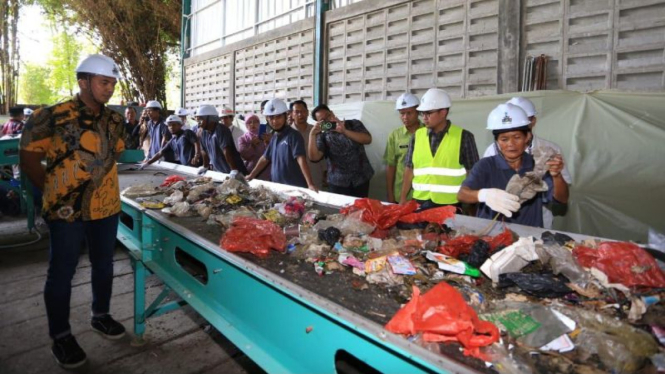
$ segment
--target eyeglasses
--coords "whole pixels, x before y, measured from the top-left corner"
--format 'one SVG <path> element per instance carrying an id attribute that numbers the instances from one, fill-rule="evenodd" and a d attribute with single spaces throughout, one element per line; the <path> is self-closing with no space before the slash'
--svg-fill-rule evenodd
<path id="1" fill-rule="evenodd" d="M 436 109 L 436 110 L 427 111 L 419 112 L 420 115 L 424 117 L 428 117 L 440 111 L 440 109 Z"/>

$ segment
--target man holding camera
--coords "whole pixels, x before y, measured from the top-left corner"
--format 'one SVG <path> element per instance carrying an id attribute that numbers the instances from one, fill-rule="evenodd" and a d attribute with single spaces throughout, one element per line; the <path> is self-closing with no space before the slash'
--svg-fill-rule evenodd
<path id="1" fill-rule="evenodd" d="M 374 173 L 364 149 L 364 145 L 371 143 L 372 139 L 371 135 L 362 123 L 357 120 L 339 120 L 326 105 L 322 104 L 312 110 L 312 118 L 317 122 L 309 136 L 308 155 L 311 161 L 318 162 L 325 158 L 327 163 L 327 180 L 330 192 L 345 195 L 359 197 L 368 197 L 370 181 Z"/>

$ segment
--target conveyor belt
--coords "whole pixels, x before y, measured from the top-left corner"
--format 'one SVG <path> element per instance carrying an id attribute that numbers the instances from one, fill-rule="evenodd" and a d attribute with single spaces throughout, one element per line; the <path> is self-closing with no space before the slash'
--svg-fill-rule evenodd
<path id="1" fill-rule="evenodd" d="M 401 306 L 396 290 L 370 284 L 368 289 L 358 290 L 353 287 L 353 282 L 362 279 L 347 271 L 340 271 L 317 277 L 311 263 L 296 260 L 276 251 L 264 260 L 249 254 L 230 253 L 219 248 L 221 230 L 215 226 L 207 225 L 201 217 L 168 217 L 159 211 L 145 211 L 135 201 L 123 197 L 123 213 L 133 215 L 137 225 L 142 219 L 144 237 L 135 241 L 142 247 L 134 256 L 150 270 L 157 273 L 178 292 L 176 284 L 190 284 L 193 288 L 199 285 L 185 280 L 180 282 L 175 272 L 184 274 L 182 268 L 201 283 L 215 281 L 215 272 L 228 273 L 225 267 L 212 270 L 206 268 L 210 261 L 220 259 L 259 280 L 269 288 L 291 300 L 304 305 L 334 322 L 333 326 L 346 326 L 360 335 L 386 344 L 384 352 L 389 351 L 402 358 L 407 357 L 418 370 L 440 372 L 469 372 L 469 368 L 484 372 L 491 372 L 481 361 L 464 356 L 456 345 L 441 345 L 446 356 L 435 354 L 398 336 L 386 332 L 382 327 Z M 142 171 L 132 170 L 130 165 L 119 166 L 121 189 L 134 185 L 148 183 L 157 186 L 169 175 L 177 174 L 189 178 L 195 177 L 194 169 L 164 163 Z M 178 294 L 210 320 L 225 313 L 224 302 L 205 296 L 202 288 L 199 295 L 184 285 Z M 269 371 L 274 370 L 299 371 L 299 366 L 289 363 L 288 353 L 262 353 L 253 357 L 250 350 L 247 354 Z M 452 226 L 459 225 L 475 230 L 487 228 L 489 221 L 470 217 L 458 216 Z M 174 232 L 192 246 L 187 254 L 178 247 L 167 257 L 174 256 L 175 260 L 161 257 L 167 246 L 172 245 Z M 317 200 L 326 202 L 335 201 L 341 206 L 350 203 L 354 199 L 337 195 L 323 193 L 315 195 Z M 511 229 L 521 235 L 539 235 L 543 230 L 517 225 L 510 225 Z M 377 369 L 384 371 L 414 371 L 412 367 L 394 364 Z M 252 298 L 251 291 L 242 289 L 241 284 L 229 297 Z M 377 359 L 363 358 L 363 353 L 354 350 L 354 355 L 376 368 Z M 238 340 L 233 338 L 233 332 L 226 332 L 213 321 L 209 321 L 238 345 Z M 316 366 L 302 366 L 304 371 L 328 371 Z M 287 186 L 266 183 L 273 189 L 293 189 Z M 393 358 L 388 355 L 377 360 L 386 364 Z M 225 175 L 209 172 L 208 175 L 222 179 Z M 370 355 L 370 348 L 363 346 L 358 349 Z M 501 228 L 498 224 L 490 233 L 497 234 Z M 261 305 L 260 295 L 256 295 L 257 308 Z M 274 323 L 288 323 L 283 319 Z M 349 349 L 353 348 L 353 342 L 349 341 Z M 156 237 L 145 238 L 146 233 Z M 331 340 L 337 334 L 330 332 Z M 140 210 L 143 218 L 137 219 Z M 580 235 L 570 235 L 579 240 Z M 159 252 L 154 252 L 154 247 L 159 247 Z M 268 309 L 267 314 L 277 313 Z M 126 227 L 123 235 L 129 235 Z M 261 286 L 253 292 L 262 291 Z M 146 224 L 152 228 L 146 231 Z M 253 321 L 244 321 L 251 325 Z M 202 303 L 197 308 L 196 302 Z M 163 225 L 164 229 L 155 227 Z M 155 196 L 160 199 L 165 196 Z"/>

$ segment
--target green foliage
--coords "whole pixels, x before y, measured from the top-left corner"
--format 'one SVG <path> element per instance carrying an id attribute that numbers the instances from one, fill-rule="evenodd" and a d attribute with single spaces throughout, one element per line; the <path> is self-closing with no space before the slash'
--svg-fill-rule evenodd
<path id="1" fill-rule="evenodd" d="M 51 73 L 49 80 L 53 89 L 62 96 L 72 96 L 78 87 L 74 71 L 78 63 L 80 56 L 81 44 L 76 40 L 74 36 L 65 31 L 60 31 L 53 39 L 53 52 L 48 61 Z"/>
<path id="2" fill-rule="evenodd" d="M 19 102 L 25 104 L 39 105 L 42 104 L 53 104 L 57 99 L 56 93 L 52 89 L 48 82 L 50 74 L 51 73 L 48 68 L 32 64 L 26 64 L 20 76 L 19 85 Z"/>

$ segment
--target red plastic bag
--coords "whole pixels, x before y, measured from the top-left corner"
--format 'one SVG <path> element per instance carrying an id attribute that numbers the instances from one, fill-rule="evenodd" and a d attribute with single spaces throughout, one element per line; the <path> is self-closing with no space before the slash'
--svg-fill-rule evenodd
<path id="1" fill-rule="evenodd" d="M 480 237 L 473 235 L 462 235 L 457 237 L 447 240 L 443 245 L 439 246 L 438 251 L 443 254 L 456 258 L 463 254 L 469 254 L 473 245 Z"/>
<path id="2" fill-rule="evenodd" d="M 418 203 L 412 200 L 404 204 L 383 205 L 380 201 L 363 197 L 362 199 L 356 199 L 353 204 L 343 208 L 339 211 L 343 214 L 348 214 L 360 210 L 362 211 L 362 220 L 376 226 L 380 229 L 388 229 L 396 224 L 400 217 L 413 212 L 418 208 Z"/>
<path id="3" fill-rule="evenodd" d="M 416 213 L 407 214 L 399 218 L 399 222 L 411 223 L 426 222 L 434 223 L 443 224 L 446 220 L 455 216 L 456 207 L 452 206 L 445 206 L 441 207 L 429 209 Z"/>
<path id="4" fill-rule="evenodd" d="M 490 253 L 496 250 L 500 246 L 510 246 L 514 241 L 512 233 L 506 226 L 503 232 L 495 236 L 485 236 L 481 238 L 475 235 L 462 235 L 448 240 L 437 249 L 441 253 L 456 258 L 463 254 L 469 254 L 473 245 L 477 240 L 481 239 L 487 242 L 490 247 Z"/>
<path id="5" fill-rule="evenodd" d="M 492 237 L 488 236 L 481 238 L 486 241 L 490 246 L 490 253 L 496 250 L 500 246 L 505 246 L 503 247 L 509 246 L 514 243 L 514 239 L 512 233 L 508 228 L 504 226 L 504 231 L 497 235 Z"/>
<path id="6" fill-rule="evenodd" d="M 230 252 L 249 252 L 259 257 L 267 257 L 271 248 L 280 251 L 284 252 L 286 245 L 286 238 L 282 229 L 274 223 L 270 221 L 247 217 L 236 217 L 234 220 L 230 229 L 226 231 L 220 242 L 220 247 Z"/>
<path id="7" fill-rule="evenodd" d="M 608 276 L 608 280 L 612 283 L 620 283 L 628 287 L 640 286 L 655 287 L 660 288 L 665 287 L 665 275 L 651 255 L 640 247 L 632 243 L 626 242 L 601 242 L 597 250 L 582 246 L 578 246 L 573 250 L 573 254 L 580 265 L 589 268 L 593 267 L 599 269 Z"/>
<path id="8" fill-rule="evenodd" d="M 419 290 L 414 285 L 412 299 L 401 309 L 395 315 L 385 327 L 389 331 L 400 334 L 413 335 L 417 333 L 423 333 L 423 340 L 430 342 L 458 342 L 465 348 L 464 353 L 478 358 L 485 359 L 480 353 L 479 347 L 489 345 L 499 340 L 499 330 L 495 325 L 489 322 L 479 320 L 476 313 L 465 301 L 463 297 L 456 289 L 442 281 L 421 297 Z"/>
<path id="9" fill-rule="evenodd" d="M 161 187 L 167 187 L 175 183 L 180 181 L 184 181 L 185 179 L 184 177 L 177 175 L 171 175 L 167 177 L 166 177 L 164 181 L 160 186 Z"/>

